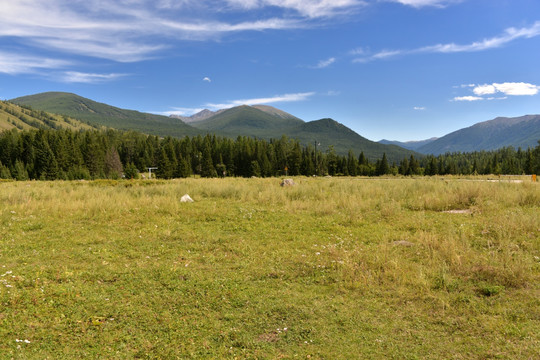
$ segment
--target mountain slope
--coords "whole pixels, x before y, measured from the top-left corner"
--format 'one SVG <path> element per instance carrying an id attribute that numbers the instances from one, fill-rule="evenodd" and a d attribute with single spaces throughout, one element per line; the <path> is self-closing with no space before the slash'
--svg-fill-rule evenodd
<path id="1" fill-rule="evenodd" d="M 303 121 L 291 115 L 286 117 L 285 112 L 276 113 L 269 110 L 264 111 L 255 107 L 243 105 L 225 110 L 211 117 L 199 122 L 193 123 L 193 126 L 202 130 L 236 136 L 241 135 L 246 135 L 264 138 L 275 138 L 287 133 L 288 129 L 290 129 L 304 123 Z"/>
<path id="2" fill-rule="evenodd" d="M 379 144 L 364 138 L 345 126 L 331 119 L 324 119 L 306 123 L 302 120 L 281 110 L 266 105 L 240 106 L 212 113 L 204 112 L 198 119 L 212 115 L 204 120 L 192 122 L 191 127 L 178 119 L 118 108 L 68 93 L 50 92 L 13 99 L 14 102 L 31 106 L 36 109 L 67 115 L 95 124 L 123 130 L 133 130 L 155 135 L 179 137 L 210 133 L 234 138 L 240 135 L 265 139 L 278 138 L 284 135 L 298 140 L 304 145 L 312 145 L 316 141 L 321 144 L 320 150 L 325 151 L 332 144 L 338 154 L 345 155 L 351 148 L 357 156 L 362 152 L 371 160 L 380 159 L 385 152 L 390 162 L 397 162 L 413 153 L 417 157 L 421 154 L 392 145 Z"/>
<path id="3" fill-rule="evenodd" d="M 268 106 L 248 106 L 244 105 L 225 110 L 201 122 L 193 123 L 195 127 L 212 132 L 235 136 L 241 135 L 258 137 L 264 139 L 279 138 L 284 135 L 298 140 L 304 145 L 320 144 L 319 150 L 326 151 L 331 144 L 338 154 L 346 155 L 351 148 L 357 156 L 362 152 L 368 159 L 373 160 L 380 159 L 385 152 L 389 160 L 397 162 L 410 155 L 421 156 L 420 154 L 392 145 L 384 145 L 368 140 L 347 127 L 331 119 L 323 119 L 309 122 L 305 122 L 296 117 L 278 109 Z"/>
<path id="4" fill-rule="evenodd" d="M 421 147 L 430 143 L 438 139 L 434 137 L 429 139 L 416 141 L 409 141 L 405 142 L 395 141 L 383 139 L 379 141 L 378 142 L 378 143 L 388 145 L 394 145 L 399 146 L 403 148 L 411 150 L 415 150 L 415 151 Z"/>
<path id="5" fill-rule="evenodd" d="M 399 162 L 404 158 L 413 155 L 417 157 L 422 156 L 414 151 L 409 150 L 393 145 L 385 145 L 366 139 L 344 125 L 332 119 L 327 118 L 305 123 L 294 129 L 288 134 L 290 137 L 298 139 L 302 144 L 320 144 L 319 149 L 324 151 L 332 144 L 338 154 L 346 154 L 351 148 L 357 157 L 362 151 L 366 157 L 372 161 L 382 158 L 382 154 L 386 153 L 387 157 L 390 162 Z"/>
<path id="6" fill-rule="evenodd" d="M 502 147 L 509 146 L 526 148 L 529 147 L 535 147 L 540 139 L 540 115 L 526 115 L 526 116 L 511 118 L 501 117 L 491 120 L 479 123 L 467 128 L 461 129 L 446 135 L 428 144 L 417 149 L 420 153 L 437 155 L 449 152 L 469 152 L 485 150 L 494 150 Z"/>
<path id="7" fill-rule="evenodd" d="M 19 105 L 5 101 L 0 101 L 0 131 L 15 129 L 21 130 L 42 129 L 67 129 L 72 130 L 95 129 L 90 125 L 75 119 L 65 116 L 56 115 L 45 112 L 22 107 Z"/>
<path id="8" fill-rule="evenodd" d="M 21 97 L 11 100 L 15 103 L 30 106 L 35 109 L 42 110 L 57 114 L 67 115 L 79 119 L 84 120 L 97 125 L 110 127 L 123 130 L 133 130 L 143 132 L 148 134 L 164 136 L 168 135 L 177 137 L 201 134 L 201 132 L 177 119 L 170 118 L 170 117 L 138 112 L 138 111 L 122 109 L 81 97 L 75 94 L 59 92 L 47 92 L 34 95 Z"/>

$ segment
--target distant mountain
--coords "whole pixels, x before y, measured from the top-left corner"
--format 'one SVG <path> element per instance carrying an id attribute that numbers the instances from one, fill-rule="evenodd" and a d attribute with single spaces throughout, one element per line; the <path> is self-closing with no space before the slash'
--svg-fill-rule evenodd
<path id="1" fill-rule="evenodd" d="M 219 133 L 234 136 L 242 135 L 247 136 L 254 136 L 265 139 L 279 138 L 283 135 L 299 140 L 304 145 L 317 145 L 319 150 L 326 151 L 332 144 L 337 154 L 346 155 L 351 148 L 357 157 L 362 151 L 366 157 L 371 160 L 380 159 L 385 152 L 390 162 L 397 162 L 410 155 L 421 156 L 420 154 L 392 145 L 384 145 L 368 140 L 347 127 L 331 119 L 323 119 L 309 122 L 305 122 L 297 117 L 275 108 L 261 105 L 249 106 L 244 105 L 225 110 L 200 122 L 191 124 L 196 127 L 215 133 Z"/>
<path id="2" fill-rule="evenodd" d="M 399 146 L 403 148 L 416 151 L 419 148 L 432 142 L 438 138 L 434 137 L 429 139 L 417 141 L 408 141 L 406 142 L 394 141 L 383 139 L 379 141 L 378 142 L 378 143 L 388 145 L 394 145 Z"/>
<path id="3" fill-rule="evenodd" d="M 188 124 L 205 120 L 208 118 L 213 116 L 220 112 L 225 111 L 223 110 L 219 110 L 215 112 L 207 109 L 205 109 L 195 114 L 190 116 L 170 115 L 171 118 L 174 118 L 179 119 Z"/>
<path id="4" fill-rule="evenodd" d="M 420 154 L 394 145 L 383 145 L 366 139 L 345 126 L 331 119 L 324 119 L 310 122 L 306 122 L 281 110 L 266 105 L 240 106 L 214 112 L 206 109 L 188 119 L 163 116 L 122 109 L 81 97 L 75 94 L 58 92 L 50 92 L 13 99 L 12 101 L 36 109 L 69 116 L 86 121 L 97 126 L 105 126 L 122 130 L 133 130 L 153 135 L 178 137 L 211 134 L 235 138 L 240 135 L 265 139 L 280 138 L 284 135 L 298 140 L 305 145 L 320 144 L 319 150 L 326 151 L 331 144 L 338 154 L 345 155 L 352 149 L 357 157 L 362 151 L 369 160 L 380 159 L 385 152 L 390 162 L 398 162 L 409 155 L 421 156 Z"/>
<path id="5" fill-rule="evenodd" d="M 366 139 L 344 125 L 332 119 L 327 118 L 304 123 L 292 130 L 288 135 L 297 139 L 302 143 L 307 144 L 320 144 L 320 147 L 323 151 L 332 145 L 338 154 L 346 154 L 351 148 L 357 157 L 362 151 L 366 157 L 372 161 L 383 158 L 382 157 L 385 152 L 390 162 L 398 162 L 413 155 L 416 157 L 422 157 L 419 153 L 399 147 L 395 145 L 388 145 L 382 144 Z"/>
<path id="6" fill-rule="evenodd" d="M 267 113 L 274 116 L 284 119 L 300 121 L 304 121 L 286 112 L 271 106 L 265 105 L 253 105 L 252 107 Z"/>
<path id="7" fill-rule="evenodd" d="M 418 153 L 438 155 L 448 152 L 469 152 L 485 150 L 493 150 L 508 146 L 527 148 L 537 146 L 537 141 L 540 140 L 540 115 L 527 115 L 525 116 L 511 118 L 501 117 L 488 121 L 478 123 L 470 127 L 453 132 L 442 137 L 417 149 Z"/>
<path id="8" fill-rule="evenodd" d="M 123 109 L 90 100 L 75 94 L 59 92 L 47 92 L 34 95 L 26 96 L 10 100 L 17 104 L 30 106 L 34 109 L 46 111 L 52 113 L 65 115 L 80 119 L 99 126 L 105 126 L 123 130 L 134 130 L 149 134 L 165 136 L 168 135 L 178 137 L 201 134 L 201 132 L 179 120 L 164 116 Z"/>
<path id="9" fill-rule="evenodd" d="M 70 117 L 52 114 L 45 112 L 22 107 L 19 105 L 5 101 L 0 101 L 0 131 L 5 130 L 17 129 L 20 130 L 43 129 L 67 129 L 71 130 L 92 129 L 95 127 Z"/>
<path id="10" fill-rule="evenodd" d="M 204 120 L 191 124 L 195 127 L 202 130 L 235 136 L 242 135 L 253 136 L 263 138 L 279 138 L 284 134 L 288 134 L 291 129 L 305 122 L 293 116 L 281 111 L 272 111 L 270 107 L 265 107 L 263 111 L 259 108 L 245 105 L 224 110 Z"/>

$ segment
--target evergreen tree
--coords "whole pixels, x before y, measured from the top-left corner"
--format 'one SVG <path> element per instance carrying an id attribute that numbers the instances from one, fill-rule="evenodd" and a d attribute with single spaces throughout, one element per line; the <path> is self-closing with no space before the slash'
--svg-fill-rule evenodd
<path id="1" fill-rule="evenodd" d="M 217 177 L 217 173 L 214 167 L 211 155 L 211 152 L 210 145 L 207 143 L 204 148 L 204 151 L 202 155 L 201 172 L 201 177 Z"/>
<path id="2" fill-rule="evenodd" d="M 390 174 L 390 166 L 389 166 L 387 158 L 386 153 L 383 153 L 383 157 L 382 158 L 378 163 L 376 174 L 377 175 L 382 176 L 380 175 Z"/>
<path id="3" fill-rule="evenodd" d="M 29 180 L 29 175 L 26 169 L 24 164 L 21 160 L 17 160 L 14 167 L 13 174 L 12 174 L 15 179 L 19 181 L 25 180 Z"/>
<path id="4" fill-rule="evenodd" d="M 126 179 L 139 179 L 140 177 L 139 171 L 138 170 L 134 163 L 130 162 L 125 166 L 124 170 L 124 174 Z"/>
<path id="5" fill-rule="evenodd" d="M 358 172 L 358 162 L 354 155 L 353 151 L 349 150 L 347 158 L 347 165 L 348 175 L 353 176 L 357 176 Z"/>
<path id="6" fill-rule="evenodd" d="M 170 179 L 173 177 L 174 169 L 172 165 L 164 148 L 162 146 L 161 148 L 158 152 L 157 163 L 156 177 L 166 179 Z"/>

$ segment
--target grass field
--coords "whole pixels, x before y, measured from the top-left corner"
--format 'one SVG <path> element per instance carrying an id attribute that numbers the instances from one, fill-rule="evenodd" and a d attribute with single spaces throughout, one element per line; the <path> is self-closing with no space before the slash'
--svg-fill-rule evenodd
<path id="1" fill-rule="evenodd" d="M 193 179 L 166 181 L 0 182 L 0 359 L 110 359 L 137 358 L 160 359 L 189 358 L 242 359 L 540 359 L 540 184 L 527 181 L 522 183 L 467 181 L 437 178 L 409 179 L 297 178 L 295 187 L 281 188 L 278 179 Z M 194 204 L 178 202 L 186 192 L 195 200 Z"/>

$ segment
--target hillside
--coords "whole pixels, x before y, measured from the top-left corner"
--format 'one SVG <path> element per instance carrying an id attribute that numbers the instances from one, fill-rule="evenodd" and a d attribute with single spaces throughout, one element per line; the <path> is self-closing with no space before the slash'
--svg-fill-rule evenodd
<path id="1" fill-rule="evenodd" d="M 424 154 L 432 154 L 437 155 L 449 152 L 469 152 L 487 150 L 494 150 L 503 147 L 509 146 L 526 148 L 529 147 L 535 147 L 540 139 L 540 115 L 527 115 L 525 116 L 511 118 L 501 117 L 488 121 L 478 123 L 470 127 L 453 132 L 419 148 L 418 151 Z"/>
<path id="2" fill-rule="evenodd" d="M 410 155 L 421 156 L 420 154 L 392 145 L 384 145 L 368 140 L 347 127 L 331 119 L 323 119 L 309 122 L 305 122 L 294 116 L 273 107 L 257 105 L 258 106 L 240 106 L 229 109 L 192 125 L 198 128 L 212 132 L 235 136 L 241 135 L 258 137 L 266 139 L 279 138 L 283 135 L 299 140 L 303 145 L 320 144 L 319 150 L 326 151 L 331 144 L 338 154 L 345 155 L 351 148 L 357 156 L 362 152 L 368 159 L 373 160 L 380 159 L 385 152 L 390 162 L 397 162 Z"/>
<path id="3" fill-rule="evenodd" d="M 434 137 L 429 139 L 416 141 L 409 141 L 405 142 L 389 140 L 383 139 L 379 141 L 378 142 L 378 143 L 388 145 L 395 145 L 406 149 L 413 150 L 415 151 L 421 147 L 430 143 L 436 140 L 438 138 Z"/>
<path id="4" fill-rule="evenodd" d="M 177 119 L 164 116 L 123 109 L 90 100 L 75 94 L 59 92 L 47 92 L 34 95 L 26 96 L 10 100 L 15 103 L 30 106 L 35 109 L 46 111 L 52 113 L 65 115 L 80 119 L 99 126 L 105 126 L 123 130 L 134 130 L 153 135 L 182 137 L 188 135 L 197 135 L 203 133 Z"/>
<path id="5" fill-rule="evenodd" d="M 362 151 L 366 157 L 372 161 L 382 158 L 383 153 L 386 153 L 387 157 L 390 162 L 399 162 L 404 158 L 413 155 L 417 157 L 421 157 L 419 153 L 393 145 L 385 145 L 366 139 L 344 125 L 332 119 L 327 118 L 305 123 L 292 130 L 288 135 L 299 140 L 301 143 L 308 144 L 320 143 L 320 148 L 324 151 L 332 144 L 338 154 L 346 154 L 351 148 L 357 157 Z"/>
<path id="6" fill-rule="evenodd" d="M 70 117 L 52 114 L 39 110 L 35 110 L 28 108 L 6 101 L 0 101 L 0 131 L 15 129 L 21 130 L 42 129 L 67 129 L 72 130 L 93 129 L 95 127 Z"/>
<path id="7" fill-rule="evenodd" d="M 218 113 L 211 117 L 199 122 L 193 123 L 193 126 L 202 130 L 235 136 L 242 135 L 246 135 L 264 138 L 278 138 L 287 133 L 293 128 L 305 122 L 293 116 L 283 116 L 284 112 L 278 115 L 253 107 L 244 105 L 228 109 Z"/>
<path id="8" fill-rule="evenodd" d="M 12 101 L 19 104 L 29 105 L 35 109 L 71 116 L 99 126 L 105 126 L 122 130 L 133 130 L 154 135 L 179 137 L 210 133 L 235 138 L 240 135 L 264 139 L 279 138 L 284 135 L 297 139 L 304 145 L 312 144 L 316 141 L 321 144 L 319 150 L 326 151 L 332 144 L 338 154 L 345 155 L 351 148 L 357 156 L 362 152 L 371 160 L 380 159 L 385 152 L 390 162 L 398 162 L 412 154 L 421 155 L 394 145 L 382 145 L 364 138 L 345 126 L 333 120 L 328 119 L 306 122 L 281 110 L 266 105 L 240 106 L 214 112 L 206 111 L 193 116 L 189 125 L 176 118 L 157 115 L 122 109 L 81 97 L 75 94 L 56 92 L 49 92 L 13 99 Z"/>

